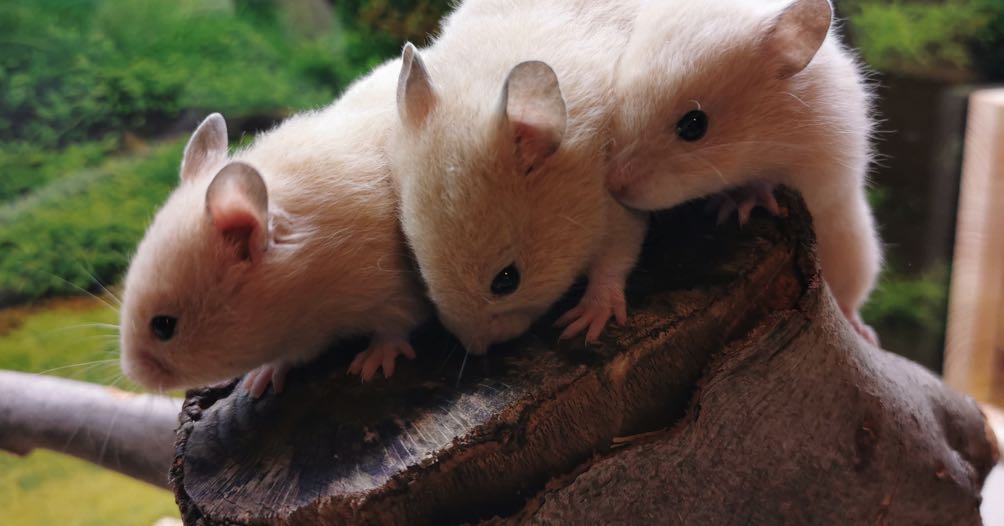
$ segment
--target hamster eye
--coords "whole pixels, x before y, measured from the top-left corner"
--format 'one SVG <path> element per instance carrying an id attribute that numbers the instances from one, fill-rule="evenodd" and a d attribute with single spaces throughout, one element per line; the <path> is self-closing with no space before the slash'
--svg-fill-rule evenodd
<path id="1" fill-rule="evenodd" d="M 491 284 L 491 292 L 498 296 L 510 295 L 518 289 L 520 282 L 520 275 L 519 271 L 514 264 L 510 264 L 496 275 Z"/>
<path id="2" fill-rule="evenodd" d="M 677 122 L 675 130 L 677 135 L 682 139 L 689 142 L 694 142 L 699 140 L 704 137 L 707 131 L 708 123 L 708 116 L 702 111 L 698 110 L 694 110 L 687 113 Z"/>
<path id="3" fill-rule="evenodd" d="M 150 325 L 153 333 L 157 338 L 163 341 L 169 341 L 173 336 L 176 328 L 177 318 L 169 316 L 159 315 L 152 318 Z"/>

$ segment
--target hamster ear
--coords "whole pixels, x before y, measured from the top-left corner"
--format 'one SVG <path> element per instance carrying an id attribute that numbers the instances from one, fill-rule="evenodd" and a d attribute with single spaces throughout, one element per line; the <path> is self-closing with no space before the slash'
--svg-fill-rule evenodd
<path id="1" fill-rule="evenodd" d="M 225 159 L 227 155 L 228 141 L 226 124 L 224 118 L 218 113 L 213 113 L 204 119 L 193 134 L 185 148 L 181 168 L 181 179 L 185 181 L 190 180 L 198 176 L 204 169 Z"/>
<path id="2" fill-rule="evenodd" d="M 513 142 L 516 160 L 527 173 L 558 149 L 563 138 L 567 122 L 566 106 L 560 90 L 557 76 L 550 66 L 541 61 L 529 61 L 518 64 L 510 71 L 502 90 L 499 113 L 502 124 Z"/>
<path id="3" fill-rule="evenodd" d="M 774 20 L 761 45 L 761 51 L 778 67 L 777 74 L 779 79 L 787 79 L 802 71 L 811 62 L 826 38 L 832 21 L 833 10 L 829 0 L 795 0 Z"/>
<path id="4" fill-rule="evenodd" d="M 399 77 L 397 92 L 397 102 L 398 110 L 402 120 L 407 124 L 414 127 L 420 127 L 436 104 L 437 98 L 427 70 L 415 46 L 409 42 L 404 45 L 402 56 L 402 67 Z"/>
<path id="5" fill-rule="evenodd" d="M 240 162 L 232 162 L 219 171 L 210 184 L 206 193 L 206 210 L 216 231 L 220 233 L 226 241 L 233 244 L 239 257 L 244 260 L 254 260 L 266 249 L 268 234 L 268 200 L 266 186 L 258 171 L 250 165 Z"/>

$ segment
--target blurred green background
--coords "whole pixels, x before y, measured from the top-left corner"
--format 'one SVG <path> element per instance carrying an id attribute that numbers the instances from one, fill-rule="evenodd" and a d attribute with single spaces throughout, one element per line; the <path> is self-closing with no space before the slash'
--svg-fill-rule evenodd
<path id="1" fill-rule="evenodd" d="M 100 284 L 116 284 L 149 219 L 176 182 L 180 152 L 187 134 L 211 110 L 225 113 L 235 141 L 249 137 L 294 111 L 328 104 L 351 80 L 399 50 L 405 39 L 423 44 L 450 3 L 446 0 L 3 0 L 0 4 L 0 368 L 54 374 L 126 387 L 118 370 L 114 331 L 96 324 L 117 321 Z M 884 346 L 940 371 L 967 93 L 980 83 L 1004 80 L 1004 0 L 895 1 L 836 0 L 848 40 L 874 70 L 882 122 L 871 196 L 889 255 L 885 274 L 864 315 L 882 336 Z M 151 524 L 159 517 L 176 515 L 171 494 L 53 453 L 34 453 L 24 460 L 0 454 L 0 506 L 9 524 Z"/>

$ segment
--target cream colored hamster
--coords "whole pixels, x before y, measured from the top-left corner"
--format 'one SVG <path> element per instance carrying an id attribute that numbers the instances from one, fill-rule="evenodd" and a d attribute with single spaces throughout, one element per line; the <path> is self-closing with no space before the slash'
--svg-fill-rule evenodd
<path id="1" fill-rule="evenodd" d="M 575 1 L 466 2 L 446 20 L 442 37 L 421 56 L 413 46 L 405 46 L 397 100 L 401 122 L 392 147 L 395 179 L 399 186 L 402 227 L 413 249 L 430 296 L 443 322 L 473 354 L 484 353 L 491 344 L 516 337 L 541 315 L 585 272 L 590 282 L 581 304 L 564 318 L 567 337 L 586 330 L 588 340 L 595 340 L 611 316 L 623 324 L 626 314 L 623 288 L 643 240 L 646 216 L 626 210 L 605 189 L 611 68 L 624 45 L 636 8 L 627 2 L 585 0 Z"/>
<path id="2" fill-rule="evenodd" d="M 625 205 L 644 210 L 665 209 L 688 200 L 743 185 L 762 203 L 775 207 L 769 188 L 779 182 L 800 190 L 813 217 L 823 274 L 843 312 L 861 334 L 876 344 L 875 333 L 862 322 L 857 312 L 873 287 L 881 264 L 881 248 L 864 191 L 871 152 L 868 141 L 873 126 L 870 97 L 862 72 L 831 28 L 832 8 L 828 0 L 800 0 L 778 3 L 759 0 L 665 0 L 644 2 L 632 38 L 620 60 L 616 76 L 617 111 L 614 118 L 615 168 L 609 173 L 609 187 Z M 746 214 L 754 199 L 741 205 Z"/>
<path id="3" fill-rule="evenodd" d="M 394 88 L 398 65 L 392 62 L 355 86 L 337 103 L 322 111 L 296 115 L 230 157 L 224 120 L 219 114 L 210 115 L 196 130 L 185 149 L 180 184 L 155 217 L 133 259 L 126 278 L 121 321 L 122 368 L 129 377 L 145 387 L 162 390 L 208 384 L 255 370 L 244 383 L 258 397 L 271 382 L 280 391 L 286 368 L 317 356 L 335 339 L 355 335 L 372 335 L 370 346 L 354 363 L 352 370 L 369 379 L 380 366 L 389 377 L 397 355 L 414 356 L 406 338 L 428 311 L 415 270 L 410 269 L 396 217 L 396 204 L 383 148 L 394 120 Z"/>

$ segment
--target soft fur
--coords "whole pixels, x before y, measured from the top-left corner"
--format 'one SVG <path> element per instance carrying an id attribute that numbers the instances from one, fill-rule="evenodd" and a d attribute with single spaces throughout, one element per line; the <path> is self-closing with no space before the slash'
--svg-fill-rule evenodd
<path id="1" fill-rule="evenodd" d="M 396 219 L 396 208 L 384 146 L 396 119 L 393 91 L 399 65 L 392 61 L 352 87 L 340 101 L 327 109 L 292 117 L 245 149 L 227 156 L 225 124 L 218 114 L 206 120 L 191 140 L 182 166 L 182 181 L 155 218 L 134 257 L 127 276 L 121 322 L 122 367 L 130 377 L 148 388 L 164 389 L 193 386 L 227 379 L 268 363 L 287 365 L 303 362 L 318 354 L 334 339 L 355 334 L 376 334 L 378 338 L 405 338 L 427 311 L 416 275 L 409 266 Z M 178 317 L 175 337 L 161 342 L 151 333 L 150 322 L 158 314 Z M 224 167 L 237 161 L 243 163 L 232 180 L 207 195 L 207 189 Z M 261 210 L 261 191 L 267 191 L 267 206 Z M 265 188 L 254 186 L 256 171 Z"/>
<path id="2" fill-rule="evenodd" d="M 578 275 L 589 271 L 592 288 L 609 288 L 622 299 L 624 280 L 636 257 L 644 232 L 644 219 L 616 204 L 603 185 L 608 155 L 605 131 L 608 125 L 612 65 L 623 48 L 636 11 L 633 3 L 612 0 L 546 1 L 470 1 L 462 4 L 445 22 L 443 36 L 418 59 L 425 64 L 402 71 L 399 101 L 402 122 L 393 144 L 394 173 L 400 189 L 402 226 L 417 258 L 425 283 L 445 325 L 474 353 L 484 352 L 490 344 L 520 335 L 568 289 Z M 525 61 L 544 61 L 557 76 L 567 120 L 561 115 L 551 92 L 510 105 L 522 118 L 506 119 L 503 87 L 512 68 Z M 495 275 L 511 263 L 518 265 L 522 278 L 518 291 L 508 296 L 494 296 L 489 288 Z M 610 313 L 597 316 L 605 323 Z"/>
<path id="3" fill-rule="evenodd" d="M 871 152 L 868 142 L 872 127 L 870 96 L 861 69 L 830 27 L 831 8 L 827 0 L 800 0 L 777 3 L 758 0 L 653 0 L 644 3 L 631 40 L 620 61 L 616 76 L 617 112 L 613 121 L 617 161 L 609 179 L 610 188 L 629 206 L 647 210 L 667 208 L 697 197 L 762 180 L 790 185 L 801 192 L 813 216 L 823 274 L 842 309 L 864 335 L 874 337 L 860 321 L 857 312 L 873 286 L 881 264 L 881 250 L 864 190 Z M 675 136 L 675 124 L 684 114 L 698 108 L 709 116 L 708 134 L 698 142 L 686 142 Z"/>

